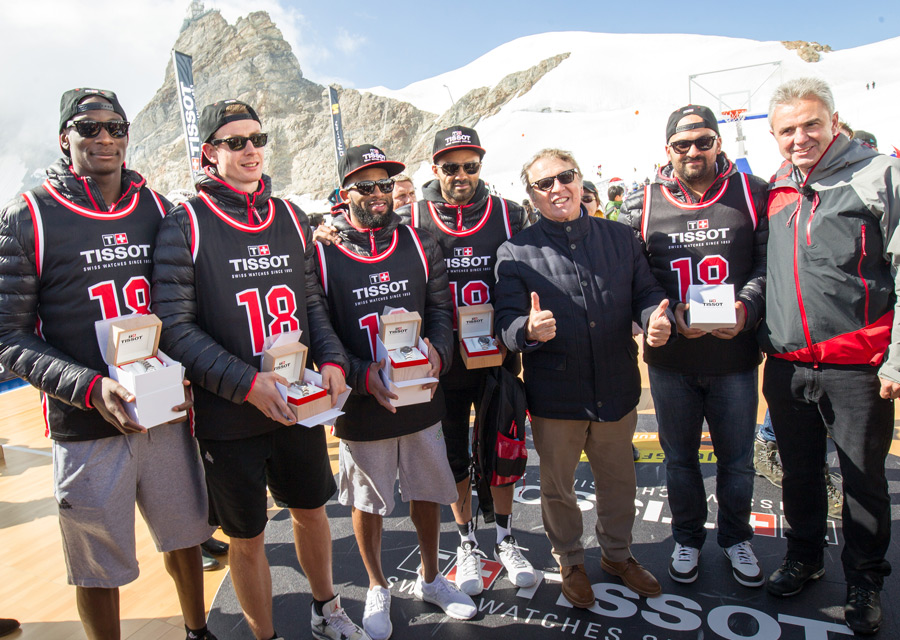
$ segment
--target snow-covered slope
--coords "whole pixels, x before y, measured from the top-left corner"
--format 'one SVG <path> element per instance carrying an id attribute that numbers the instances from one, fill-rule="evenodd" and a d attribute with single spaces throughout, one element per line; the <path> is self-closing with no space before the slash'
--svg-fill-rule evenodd
<path id="1" fill-rule="evenodd" d="M 507 74 L 527 68 L 553 55 L 569 51 L 572 55 L 541 79 L 530 92 L 510 102 L 496 115 L 478 123 L 477 128 L 487 151 L 483 176 L 508 197 L 519 199 L 525 194 L 517 176 L 524 161 L 544 146 L 571 150 L 589 179 L 604 181 L 615 176 L 630 182 L 652 176 L 655 164 L 664 162 L 664 128 L 669 112 L 689 102 L 689 75 L 755 65 L 762 66 L 697 78 L 690 97 L 717 110 L 723 108 L 699 87 L 723 94 L 737 106 L 751 96 L 750 113 L 765 114 L 772 89 L 782 80 L 805 75 L 819 76 L 831 84 L 841 116 L 853 126 L 876 134 L 881 152 L 892 153 L 892 145 L 900 146 L 900 122 L 895 114 L 900 94 L 900 38 L 842 51 L 823 53 L 820 62 L 808 63 L 778 42 L 679 34 L 656 35 L 561 32 L 524 37 L 502 45 L 460 69 L 411 84 L 399 91 L 376 87 L 370 92 L 411 102 L 421 108 L 440 114 L 467 91 L 482 86 L 493 86 Z M 768 179 L 781 161 L 764 118 L 743 123 L 747 158 L 754 172 Z M 735 124 L 720 124 L 726 153 L 736 158 L 738 150 Z M 430 175 L 430 168 L 421 166 L 415 174 L 421 181 Z M 775 67 L 763 64 L 781 61 L 781 71 L 771 75 Z M 602 176 L 597 177 L 597 166 L 602 164 Z M 875 90 L 865 87 L 875 80 Z"/>

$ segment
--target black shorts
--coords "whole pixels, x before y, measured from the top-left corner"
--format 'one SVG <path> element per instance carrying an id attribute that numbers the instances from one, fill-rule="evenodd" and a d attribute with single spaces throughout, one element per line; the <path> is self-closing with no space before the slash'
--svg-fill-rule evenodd
<path id="1" fill-rule="evenodd" d="M 209 497 L 209 524 L 221 527 L 227 536 L 241 538 L 253 538 L 264 531 L 267 521 L 267 486 L 278 507 L 313 509 L 324 505 L 336 492 L 336 485 L 331 468 L 323 426 L 308 428 L 298 425 L 287 425 L 262 435 L 236 440 L 198 440 L 205 470 Z"/>
<path id="2" fill-rule="evenodd" d="M 445 389 L 446 412 L 442 424 L 448 459 L 454 478 L 455 482 L 459 483 L 469 477 L 471 460 L 471 412 L 474 404 L 476 412 L 480 404 L 479 387 L 474 387 L 459 389 Z"/>

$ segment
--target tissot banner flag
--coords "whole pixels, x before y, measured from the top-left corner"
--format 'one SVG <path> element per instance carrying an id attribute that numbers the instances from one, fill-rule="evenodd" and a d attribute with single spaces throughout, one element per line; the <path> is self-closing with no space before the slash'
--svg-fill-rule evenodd
<path id="1" fill-rule="evenodd" d="M 185 136 L 186 146 L 192 178 L 194 182 L 202 173 L 201 168 L 201 150 L 202 142 L 199 136 L 199 117 L 194 94 L 194 84 L 192 68 L 192 56 L 173 50 L 173 59 L 175 68 L 176 92 Z"/>
<path id="2" fill-rule="evenodd" d="M 337 90 L 333 87 L 329 87 L 329 94 L 332 123 L 332 128 L 334 139 L 336 158 L 336 170 L 339 165 L 340 160 L 343 156 L 345 152 L 344 140 L 343 136 L 341 116 L 338 100 Z"/>

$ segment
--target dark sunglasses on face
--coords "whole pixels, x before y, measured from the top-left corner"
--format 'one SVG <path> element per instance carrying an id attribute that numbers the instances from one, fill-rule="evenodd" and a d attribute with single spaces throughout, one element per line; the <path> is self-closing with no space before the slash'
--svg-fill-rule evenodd
<path id="1" fill-rule="evenodd" d="M 474 161 L 472 162 L 467 162 L 462 164 L 449 162 L 439 165 L 446 176 L 456 176 L 461 166 L 467 175 L 474 175 L 478 173 L 482 164 L 481 162 Z"/>
<path id="2" fill-rule="evenodd" d="M 356 190 L 361 196 L 368 196 L 374 194 L 376 185 L 382 194 L 391 194 L 394 186 L 394 179 L 383 179 L 375 181 L 368 180 L 364 181 L 360 181 L 346 187 L 347 190 Z"/>
<path id="3" fill-rule="evenodd" d="M 232 151 L 238 151 L 244 149 L 248 141 L 252 142 L 254 147 L 259 148 L 264 147 L 267 143 L 268 133 L 256 133 L 249 136 L 237 136 L 221 139 L 214 139 L 210 141 L 210 145 L 218 145 L 222 143 L 226 143 Z"/>
<path id="4" fill-rule="evenodd" d="M 117 120 L 101 122 L 90 120 L 72 120 L 67 123 L 66 128 L 73 127 L 79 135 L 84 138 L 96 138 L 104 127 L 112 138 L 121 138 L 127 135 L 129 129 L 130 123 L 124 120 Z"/>
<path id="5" fill-rule="evenodd" d="M 684 154 L 688 152 L 692 146 L 696 146 L 698 151 L 708 151 L 714 146 L 718 136 L 705 136 L 692 140 L 681 140 L 668 144 L 669 147 L 678 154 Z"/>
<path id="6" fill-rule="evenodd" d="M 577 174 L 577 170 L 574 168 L 566 170 L 555 176 L 542 178 L 530 184 L 532 187 L 541 191 L 549 191 L 553 186 L 554 182 L 558 180 L 561 185 L 566 185 L 573 182 Z"/>
<path id="7" fill-rule="evenodd" d="M 593 202 L 595 197 L 591 194 L 584 194 L 581 199 L 582 203 L 588 204 Z"/>

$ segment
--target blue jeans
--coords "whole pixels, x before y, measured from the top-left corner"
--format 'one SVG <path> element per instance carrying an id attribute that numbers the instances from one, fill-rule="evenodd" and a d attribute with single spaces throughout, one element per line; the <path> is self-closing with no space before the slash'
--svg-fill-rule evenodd
<path id="1" fill-rule="evenodd" d="M 717 539 L 719 546 L 726 548 L 752 538 L 753 530 L 749 523 L 753 490 L 754 475 L 752 459 L 758 399 L 757 370 L 723 375 L 711 375 L 679 373 L 650 366 L 648 370 L 651 390 L 656 412 L 660 441 L 665 455 L 668 498 L 671 511 L 673 536 L 677 543 L 699 549 L 706 538 L 707 498 L 698 455 L 704 418 L 707 422 L 717 460 L 716 477 L 716 497 L 718 502 Z"/>
<path id="2" fill-rule="evenodd" d="M 776 438 L 771 419 L 770 411 L 767 409 L 763 422 L 758 431 L 758 434 L 761 439 L 767 442 L 775 442 Z"/>
<path id="3" fill-rule="evenodd" d="M 892 569 L 886 557 L 891 535 L 891 503 L 885 472 L 885 461 L 891 445 L 894 426 L 893 402 L 879 397 L 880 384 L 876 368 L 827 365 L 814 366 L 771 357 L 766 362 L 762 389 L 769 406 L 784 471 L 783 484 L 784 513 L 790 527 L 787 533 L 787 557 L 807 563 L 822 562 L 826 534 L 827 496 L 822 464 L 826 451 L 826 435 L 830 435 L 836 448 L 843 480 L 844 502 L 842 520 L 844 543 L 841 558 L 847 584 L 879 589 Z"/>

